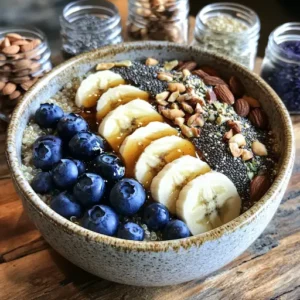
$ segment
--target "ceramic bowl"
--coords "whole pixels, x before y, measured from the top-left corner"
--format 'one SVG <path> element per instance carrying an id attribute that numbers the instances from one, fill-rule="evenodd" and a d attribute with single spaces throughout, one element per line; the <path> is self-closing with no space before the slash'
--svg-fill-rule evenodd
<path id="1" fill-rule="evenodd" d="M 229 263 L 247 249 L 263 231 L 270 221 L 278 207 L 285 191 L 290 178 L 294 159 L 294 138 L 290 117 L 281 101 L 272 89 L 258 76 L 252 73 L 243 67 L 229 60 L 211 53 L 203 52 L 201 48 L 157 42 L 123 44 L 104 48 L 78 56 L 58 66 L 38 82 L 24 97 L 14 112 L 8 132 L 7 147 L 7 158 L 13 181 L 28 214 L 49 244 L 64 257 L 83 269 L 102 278 L 124 284 L 144 286 L 159 286 L 177 284 L 206 276 Z M 270 120 L 271 127 L 278 137 L 280 151 L 281 151 L 278 175 L 271 187 L 264 197 L 251 208 L 234 220 L 218 228 L 200 235 L 178 240 L 158 242 L 138 242 L 123 240 L 94 233 L 68 221 L 51 210 L 35 193 L 23 175 L 20 167 L 21 163 L 21 144 L 24 128 L 40 104 L 48 99 L 57 92 L 74 77 L 86 73 L 98 63 L 103 61 L 130 60 L 146 59 L 148 57 L 154 57 L 163 60 L 177 59 L 182 60 L 194 60 L 201 64 L 209 65 L 217 69 L 225 78 L 231 75 L 235 75 L 242 80 L 250 95 L 259 99 Z"/>

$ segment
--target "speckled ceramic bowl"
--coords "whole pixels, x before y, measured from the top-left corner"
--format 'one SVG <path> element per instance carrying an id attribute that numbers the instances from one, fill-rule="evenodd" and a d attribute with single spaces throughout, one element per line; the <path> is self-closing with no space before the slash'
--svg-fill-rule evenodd
<path id="1" fill-rule="evenodd" d="M 76 57 L 60 65 L 38 82 L 24 97 L 15 111 L 8 131 L 7 152 L 7 157 L 13 181 L 28 214 L 48 243 L 64 257 L 88 272 L 109 280 L 125 284 L 145 286 L 160 286 L 180 283 L 205 276 L 228 264 L 248 248 L 263 231 L 270 221 L 279 205 L 287 186 L 291 174 L 294 158 L 294 141 L 291 121 L 287 112 L 279 98 L 263 80 L 241 66 L 219 56 L 202 51 L 198 48 L 157 42 L 147 43 L 142 42 L 108 47 Z M 184 60 L 195 60 L 200 64 L 210 65 L 219 70 L 224 77 L 234 74 L 242 80 L 249 93 L 260 100 L 269 117 L 271 126 L 276 134 L 280 136 L 279 145 L 281 152 L 281 158 L 279 171 L 275 181 L 265 196 L 249 210 L 234 220 L 212 231 L 185 239 L 160 242 L 138 242 L 123 240 L 94 233 L 72 223 L 52 211 L 34 192 L 20 170 L 21 158 L 21 144 L 24 128 L 41 102 L 45 101 L 58 91 L 76 75 L 85 73 L 92 68 L 99 62 L 129 59 L 134 60 L 144 59 L 151 56 L 163 60 L 179 59 Z"/>

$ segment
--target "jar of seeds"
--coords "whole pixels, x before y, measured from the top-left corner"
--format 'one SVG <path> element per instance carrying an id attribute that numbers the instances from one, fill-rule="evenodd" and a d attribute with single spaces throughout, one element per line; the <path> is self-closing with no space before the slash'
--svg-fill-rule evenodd
<path id="1" fill-rule="evenodd" d="M 216 3 L 205 6 L 196 17 L 196 24 L 193 44 L 201 46 L 202 49 L 211 50 L 231 58 L 252 70 L 254 66 L 259 37 L 260 27 L 260 21 L 256 13 L 249 8 L 239 4 L 233 3 Z"/>
<path id="2" fill-rule="evenodd" d="M 8 28 L 0 31 L 0 110 L 1 130 L 5 127 L 2 121 L 8 121 L 11 113 L 14 107 L 21 98 L 24 93 L 41 77 L 52 68 L 50 59 L 51 53 L 48 43 L 44 34 L 36 28 Z"/>
<path id="3" fill-rule="evenodd" d="M 127 27 L 127 32 L 129 40 L 160 40 L 181 43 L 188 43 L 188 26 L 189 4 L 189 0 L 129 0 L 129 11 Z"/>
<path id="4" fill-rule="evenodd" d="M 63 10 L 62 16 L 60 18 L 62 46 L 63 55 L 67 58 L 107 45 L 116 44 L 122 42 L 122 32 L 121 19 L 117 7 L 111 2 L 103 0 L 83 0 L 70 3 Z"/>
<path id="5" fill-rule="evenodd" d="M 300 23 L 286 23 L 275 29 L 270 35 L 263 62 L 261 76 L 275 90 L 282 100 L 291 114 L 300 114 Z"/>

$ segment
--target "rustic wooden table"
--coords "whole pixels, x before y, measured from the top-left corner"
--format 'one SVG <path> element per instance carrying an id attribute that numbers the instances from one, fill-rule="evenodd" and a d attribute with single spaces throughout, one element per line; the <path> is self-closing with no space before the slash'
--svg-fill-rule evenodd
<path id="1" fill-rule="evenodd" d="M 0 202 L 0 299 L 94 299 L 109 300 L 113 299 L 132 300 L 150 299 L 175 300 L 179 299 L 234 300 L 241 300 L 284 299 L 289 300 L 300 299 L 300 163 L 297 158 L 289 186 L 278 212 L 261 237 L 242 255 L 229 265 L 207 278 L 175 286 L 159 288 L 144 288 L 127 286 L 110 282 L 93 276 L 73 265 L 53 250 L 45 241 L 24 212 L 19 198 L 15 191 L 5 163 L 4 148 L 5 137 L 3 134 L 0 138 L 0 189 L 1 193 Z M 292 117 L 296 137 L 297 157 L 300 157 L 300 116 Z M 119 6 L 123 17 L 126 13 L 126 6 L 122 0 L 114 0 Z M 261 62 L 257 62 L 257 71 Z"/>

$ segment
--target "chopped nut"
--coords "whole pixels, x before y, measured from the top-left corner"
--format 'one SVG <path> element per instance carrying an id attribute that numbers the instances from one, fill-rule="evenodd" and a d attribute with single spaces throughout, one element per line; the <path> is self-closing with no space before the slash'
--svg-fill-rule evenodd
<path id="1" fill-rule="evenodd" d="M 188 69 L 189 71 L 193 71 L 195 68 L 196 70 L 197 64 L 195 61 L 186 61 L 182 63 L 177 69 L 178 71 L 182 71 L 184 69 Z"/>
<path id="2" fill-rule="evenodd" d="M 173 92 L 168 99 L 168 102 L 175 102 L 179 96 L 181 94 L 177 91 L 175 92 Z"/>
<path id="3" fill-rule="evenodd" d="M 242 154 L 243 153 L 243 149 L 240 149 L 238 144 L 236 143 L 229 143 L 229 147 L 232 155 L 235 157 L 240 157 Z"/>
<path id="4" fill-rule="evenodd" d="M 234 143 L 238 144 L 239 147 L 242 147 L 246 145 L 246 141 L 244 136 L 243 135 L 239 133 L 239 134 L 234 135 L 231 139 L 230 137 L 229 143 Z"/>
<path id="5" fill-rule="evenodd" d="M 225 133 L 223 137 L 223 141 L 226 142 L 228 142 L 233 136 L 233 130 L 231 129 Z"/>
<path id="6" fill-rule="evenodd" d="M 242 160 L 245 161 L 249 160 L 253 158 L 253 153 L 251 151 L 244 149 L 243 148 L 242 156 Z"/>
<path id="7" fill-rule="evenodd" d="M 222 115 L 218 116 L 218 117 L 216 121 L 217 125 L 220 125 L 224 123 L 229 120 L 229 117 L 226 117 Z"/>
<path id="8" fill-rule="evenodd" d="M 241 131 L 241 127 L 240 122 L 236 121 L 229 120 L 227 123 L 228 126 L 232 129 L 233 129 L 234 134 L 240 133 Z"/>
<path id="9" fill-rule="evenodd" d="M 193 133 L 192 129 L 189 127 L 185 125 L 181 125 L 180 128 L 183 135 L 189 138 L 192 138 L 194 134 Z"/>
<path id="10" fill-rule="evenodd" d="M 170 107 L 173 109 L 180 109 L 179 105 L 176 103 L 172 103 Z"/>
<path id="11" fill-rule="evenodd" d="M 173 120 L 176 118 L 180 117 L 184 117 L 185 113 L 181 110 L 177 109 L 166 109 L 161 111 L 162 115 L 167 118 Z"/>
<path id="12" fill-rule="evenodd" d="M 168 84 L 169 91 L 173 92 L 175 91 L 179 91 L 181 93 L 185 92 L 186 90 L 185 86 L 181 83 L 172 82 Z"/>
<path id="13" fill-rule="evenodd" d="M 176 118 L 175 119 L 174 124 L 178 125 L 179 127 L 183 125 L 185 121 L 186 120 L 182 117 L 178 117 Z"/>
<path id="14" fill-rule="evenodd" d="M 96 69 L 97 71 L 102 70 L 108 70 L 114 67 L 116 65 L 113 63 L 99 63 L 96 67 Z"/>
<path id="15" fill-rule="evenodd" d="M 153 58 L 148 58 L 145 63 L 147 66 L 155 66 L 159 64 L 159 61 Z"/>
<path id="16" fill-rule="evenodd" d="M 190 126 L 194 127 L 197 126 L 203 127 L 204 123 L 204 120 L 201 114 L 197 113 L 189 117 L 188 122 L 187 120 L 187 125 Z"/>
<path id="17" fill-rule="evenodd" d="M 169 73 L 161 72 L 159 72 L 157 78 L 162 81 L 166 81 L 169 82 L 173 80 L 173 76 Z"/>
<path id="18" fill-rule="evenodd" d="M 115 62 L 115 66 L 118 67 L 128 67 L 132 66 L 132 62 L 129 60 L 125 60 L 123 61 Z"/>
<path id="19" fill-rule="evenodd" d="M 194 111 L 192 106 L 185 102 L 181 102 L 181 107 L 182 105 L 183 110 L 190 114 L 192 114 Z"/>
<path id="20" fill-rule="evenodd" d="M 183 75 L 183 80 L 186 80 L 191 74 L 191 72 L 187 69 L 183 69 L 182 73 Z"/>
<path id="21" fill-rule="evenodd" d="M 178 66 L 178 60 L 172 60 L 174 61 L 165 62 L 164 65 L 164 69 L 168 71 L 174 70 L 173 69 L 177 66 Z"/>
<path id="22" fill-rule="evenodd" d="M 194 138 L 195 137 L 200 137 L 201 131 L 201 129 L 200 128 L 192 127 L 191 130 Z"/>
<path id="23" fill-rule="evenodd" d="M 161 93 L 156 95 L 156 99 L 157 103 L 161 105 L 165 106 L 169 103 L 166 101 L 165 101 L 169 95 L 170 93 L 167 91 L 165 91 Z"/>
<path id="24" fill-rule="evenodd" d="M 204 111 L 200 103 L 197 103 L 195 108 L 195 112 L 198 113 L 203 113 Z"/>
<path id="25" fill-rule="evenodd" d="M 268 154 L 267 150 L 265 146 L 265 145 L 258 141 L 254 141 L 252 144 L 252 151 L 253 151 L 255 155 L 262 156 L 267 156 Z"/>
<path id="26" fill-rule="evenodd" d="M 167 107 L 160 105 L 159 104 L 157 108 L 159 113 L 162 114 L 162 111 L 167 109 L 165 108 Z"/>

